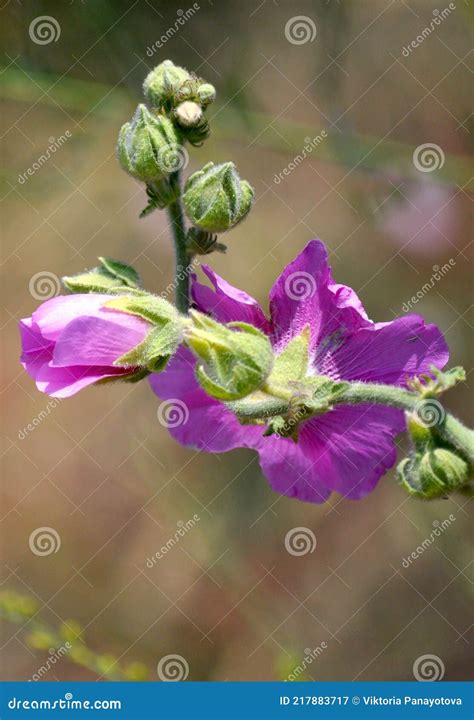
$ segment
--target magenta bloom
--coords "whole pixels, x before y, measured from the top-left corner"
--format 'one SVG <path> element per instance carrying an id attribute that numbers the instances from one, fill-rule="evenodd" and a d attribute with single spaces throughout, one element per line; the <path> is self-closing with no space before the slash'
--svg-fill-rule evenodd
<path id="1" fill-rule="evenodd" d="M 426 325 L 421 317 L 412 315 L 383 323 L 374 323 L 368 318 L 356 293 L 350 288 L 333 282 L 324 244 L 315 240 L 285 269 L 270 292 L 270 320 L 252 297 L 230 285 L 206 266 L 202 268 L 213 285 L 212 289 L 194 280 L 192 294 L 198 310 L 209 313 L 220 322 L 244 321 L 258 327 L 269 336 L 277 353 L 309 324 L 311 330 L 310 363 L 315 373 L 337 379 L 377 382 L 404 386 L 408 377 L 428 371 L 431 364 L 442 368 L 448 360 L 448 348 L 438 328 L 433 325 Z M 242 425 L 224 404 L 208 396 L 199 386 L 194 375 L 195 360 L 189 350 L 181 347 L 164 372 L 150 377 L 153 389 L 164 400 L 184 402 L 188 409 L 184 423 L 170 428 L 171 434 L 183 445 L 214 453 L 226 452 L 235 448 L 252 448 L 258 452 L 261 467 L 276 492 L 311 502 L 324 502 L 333 491 L 356 500 L 372 490 L 379 479 L 396 461 L 395 437 L 405 426 L 402 410 L 376 405 L 340 406 L 328 413 L 301 423 L 297 444 L 292 439 L 263 436 L 264 426 Z"/>
<path id="2" fill-rule="evenodd" d="M 103 307 L 106 302 L 116 296 L 97 294 L 78 294 L 65 296 L 59 296 L 44 303 L 30 317 L 20 321 L 22 348 L 21 362 L 30 376 L 34 379 L 39 390 L 55 397 L 69 397 L 85 387 L 104 378 L 130 375 L 136 368 L 114 366 L 113 362 L 142 341 L 150 329 L 150 325 L 139 317 Z"/>

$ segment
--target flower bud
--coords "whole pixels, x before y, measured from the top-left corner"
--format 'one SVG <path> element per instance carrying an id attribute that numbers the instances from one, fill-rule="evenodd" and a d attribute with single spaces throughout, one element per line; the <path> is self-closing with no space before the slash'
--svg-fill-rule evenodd
<path id="1" fill-rule="evenodd" d="M 259 329 L 245 323 L 231 323 L 225 326 L 198 312 L 190 311 L 191 322 L 185 329 L 185 341 L 198 359 L 196 374 L 198 381 L 206 392 L 213 397 L 226 401 L 236 400 L 246 396 L 261 387 L 270 373 L 273 363 L 273 353 L 270 341 Z"/>
<path id="2" fill-rule="evenodd" d="M 132 121 L 123 125 L 120 131 L 117 148 L 117 156 L 123 168 L 131 175 L 144 182 L 150 183 L 158 181 L 175 170 L 174 163 L 180 147 L 180 136 L 170 119 L 162 115 L 154 115 L 141 103 L 137 108 Z"/>
<path id="3" fill-rule="evenodd" d="M 169 108 L 173 106 L 173 99 L 179 91 L 183 84 L 190 80 L 192 76 L 186 69 L 175 65 L 171 60 L 165 60 L 153 70 L 149 73 L 144 82 L 143 89 L 145 97 L 150 106 L 156 108 Z"/>
<path id="4" fill-rule="evenodd" d="M 195 102 L 189 101 L 185 101 L 178 105 L 174 113 L 177 123 L 184 128 L 193 128 L 198 126 L 202 122 L 203 114 L 201 106 Z"/>
<path id="5" fill-rule="evenodd" d="M 190 176 L 187 181 L 183 198 L 186 212 L 192 223 L 205 230 L 212 233 L 223 232 L 233 227 L 245 217 L 251 208 L 255 194 L 249 183 L 240 179 L 234 164 L 230 162 L 215 165 L 211 161 L 199 171 Z"/>
<path id="6" fill-rule="evenodd" d="M 452 451 L 444 448 L 434 448 L 405 459 L 400 463 L 397 469 L 401 485 L 412 495 L 426 499 L 439 498 L 456 489 L 460 489 L 469 479 L 469 471 L 468 464 L 459 456 Z"/>
<path id="7" fill-rule="evenodd" d="M 214 86 L 208 83 L 204 83 L 198 87 L 197 92 L 198 97 L 201 104 L 204 108 L 214 101 L 216 96 L 216 92 Z"/>

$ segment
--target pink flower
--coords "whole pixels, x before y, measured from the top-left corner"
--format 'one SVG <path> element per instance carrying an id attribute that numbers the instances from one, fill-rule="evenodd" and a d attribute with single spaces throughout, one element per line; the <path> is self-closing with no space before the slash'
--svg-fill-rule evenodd
<path id="1" fill-rule="evenodd" d="M 126 377 L 137 371 L 136 367 L 117 367 L 114 362 L 142 341 L 151 327 L 146 321 L 136 316 L 104 307 L 105 302 L 117 297 L 101 294 L 78 294 L 65 296 L 59 296 L 44 303 L 30 317 L 20 321 L 22 348 L 21 362 L 30 376 L 34 379 L 39 390 L 55 397 L 69 397 L 85 387 L 107 377 Z"/>
<path id="2" fill-rule="evenodd" d="M 198 310 L 209 313 L 219 322 L 242 321 L 253 324 L 268 335 L 277 354 L 296 336 L 309 326 L 311 333 L 309 352 L 310 372 L 338 379 L 377 382 L 404 386 L 408 377 L 429 371 L 431 364 L 442 368 L 448 359 L 448 349 L 439 329 L 433 325 L 426 325 L 421 317 L 413 315 L 382 323 L 374 323 L 368 318 L 356 293 L 349 287 L 335 283 L 328 265 L 326 248 L 321 241 L 312 241 L 296 259 L 286 267 L 270 292 L 270 320 L 254 298 L 230 285 L 206 266 L 202 268 L 213 285 L 213 289 L 194 281 L 192 291 Z M 258 452 L 261 467 L 276 492 L 311 502 L 324 502 L 333 490 L 356 500 L 372 490 L 381 476 L 394 464 L 396 457 L 395 437 L 405 426 L 403 411 L 376 405 L 340 406 L 330 412 L 302 422 L 297 443 L 286 437 L 264 436 L 265 425 L 242 425 L 225 404 L 208 396 L 197 383 L 194 371 L 196 361 L 189 350 L 181 348 L 162 374 L 149 377 L 153 388 L 161 398 L 187 406 L 184 422 L 170 428 L 171 434 L 183 445 L 213 453 L 224 452 L 237 448 L 252 448 Z"/>

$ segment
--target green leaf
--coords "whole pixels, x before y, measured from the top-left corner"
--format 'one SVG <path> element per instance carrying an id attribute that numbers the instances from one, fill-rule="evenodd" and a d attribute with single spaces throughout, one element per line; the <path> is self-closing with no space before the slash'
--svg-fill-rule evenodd
<path id="1" fill-rule="evenodd" d="M 131 266 L 108 257 L 98 257 L 99 260 L 103 268 L 113 277 L 121 281 L 121 284 L 134 288 L 142 287 L 141 279 L 137 271 Z"/>

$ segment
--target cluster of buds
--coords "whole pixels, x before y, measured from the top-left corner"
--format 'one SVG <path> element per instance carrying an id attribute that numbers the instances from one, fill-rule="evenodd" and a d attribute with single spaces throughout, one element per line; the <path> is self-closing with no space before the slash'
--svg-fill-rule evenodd
<path id="1" fill-rule="evenodd" d="M 212 85 L 169 60 L 165 60 L 148 74 L 143 85 L 146 104 L 139 105 L 132 119 L 121 128 L 118 139 L 117 156 L 123 168 L 135 178 L 145 183 L 149 201 L 142 217 L 157 208 L 163 208 L 178 200 L 181 192 L 177 175 L 187 164 L 189 158 L 184 144 L 200 145 L 209 136 L 209 125 L 204 116 L 207 107 L 214 101 L 216 93 Z M 248 182 L 241 180 L 232 162 L 216 165 L 209 163 L 190 177 L 186 183 L 183 199 L 187 215 L 192 224 L 187 236 L 187 249 L 190 255 L 205 254 L 217 250 L 224 251 L 226 247 L 217 242 L 215 234 L 230 230 L 247 215 L 253 202 L 254 192 Z"/>

